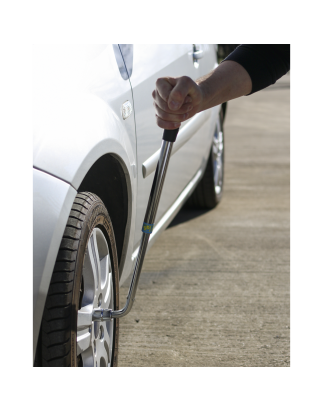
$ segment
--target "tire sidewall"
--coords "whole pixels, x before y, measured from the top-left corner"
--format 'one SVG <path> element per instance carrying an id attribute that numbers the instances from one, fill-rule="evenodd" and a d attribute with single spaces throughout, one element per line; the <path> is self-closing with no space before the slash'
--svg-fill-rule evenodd
<path id="1" fill-rule="evenodd" d="M 113 278 L 114 288 L 113 286 L 115 309 L 119 310 L 119 282 L 118 261 L 113 228 L 108 213 L 106 209 L 99 199 L 95 200 L 85 218 L 82 229 L 81 234 L 79 247 L 77 255 L 76 262 L 72 300 L 72 316 L 71 339 L 71 367 L 77 367 L 77 343 L 77 318 L 79 306 L 80 290 L 82 278 L 82 273 L 86 248 L 92 232 L 95 227 L 100 228 L 104 234 L 108 244 L 112 267 L 113 265 Z M 119 323 L 118 319 L 114 319 L 114 326 L 113 351 L 111 365 L 117 366 L 119 327 Z"/>

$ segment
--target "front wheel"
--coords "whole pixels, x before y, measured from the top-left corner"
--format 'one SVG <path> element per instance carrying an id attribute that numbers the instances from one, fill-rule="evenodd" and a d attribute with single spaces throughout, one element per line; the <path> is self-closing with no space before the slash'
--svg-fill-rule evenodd
<path id="1" fill-rule="evenodd" d="M 116 319 L 100 323 L 92 321 L 93 309 L 102 308 L 118 309 L 119 279 L 117 253 L 112 223 L 103 202 L 95 194 L 84 192 L 76 196 L 65 230 L 56 261 L 48 293 L 43 316 L 41 330 L 41 350 L 42 366 L 62 366 L 104 367 L 117 365 L 118 337 L 118 320 Z"/>
<path id="2" fill-rule="evenodd" d="M 224 170 L 224 145 L 223 122 L 223 111 L 221 107 L 217 121 L 209 156 L 204 174 L 191 196 L 185 205 L 190 208 L 211 209 L 215 207 L 220 201 L 222 197 Z"/>

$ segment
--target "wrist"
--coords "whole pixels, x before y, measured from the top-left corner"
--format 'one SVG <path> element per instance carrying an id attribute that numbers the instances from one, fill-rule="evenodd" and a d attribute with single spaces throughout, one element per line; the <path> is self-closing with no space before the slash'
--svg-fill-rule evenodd
<path id="1" fill-rule="evenodd" d="M 201 104 L 199 108 L 199 111 L 205 110 L 223 103 L 250 93 L 252 88 L 252 82 L 248 73 L 240 64 L 233 61 L 224 61 L 212 72 L 196 81 L 196 82 L 200 89 L 202 95 Z"/>
<path id="2" fill-rule="evenodd" d="M 208 76 L 206 79 L 205 77 L 200 79 L 196 82 L 199 88 L 201 95 L 201 101 L 198 108 L 198 112 L 208 109 L 217 105 L 221 103 L 220 98 L 220 90 L 218 90 L 217 84 L 213 82 L 210 78 L 212 76 Z"/>

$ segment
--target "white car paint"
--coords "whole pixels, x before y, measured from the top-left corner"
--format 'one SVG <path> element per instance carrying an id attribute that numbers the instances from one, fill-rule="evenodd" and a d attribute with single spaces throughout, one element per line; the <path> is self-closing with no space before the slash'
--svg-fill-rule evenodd
<path id="1" fill-rule="evenodd" d="M 208 70 L 201 71 L 200 65 L 197 69 L 193 64 L 192 51 L 192 45 L 134 45 L 134 51 L 133 72 L 130 80 L 133 91 L 136 120 L 137 144 L 137 157 L 138 165 L 140 169 L 161 146 L 162 130 L 156 125 L 155 112 L 151 97 L 157 78 L 165 76 L 176 77 L 186 75 L 194 79 L 194 80 L 214 68 L 216 60 L 214 50 L 205 51 L 205 60 L 213 57 L 213 61 L 208 63 Z M 211 119 L 204 114 L 206 120 L 200 128 L 195 127 L 196 120 L 191 119 L 183 123 L 178 136 L 178 141 L 184 133 L 187 143 L 174 156 L 170 164 L 156 218 L 156 223 L 174 202 L 180 193 L 193 177 L 198 170 L 208 153 L 212 137 L 208 130 Z M 138 173 L 138 186 L 135 243 L 138 247 L 141 235 L 140 231 L 153 178 L 153 174 L 144 178 L 142 173 Z"/>

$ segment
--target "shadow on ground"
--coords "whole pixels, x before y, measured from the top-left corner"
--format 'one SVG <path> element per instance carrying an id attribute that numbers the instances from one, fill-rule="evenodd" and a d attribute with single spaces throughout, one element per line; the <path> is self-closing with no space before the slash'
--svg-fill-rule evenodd
<path id="1" fill-rule="evenodd" d="M 195 209 L 187 208 L 184 206 L 175 217 L 167 228 L 168 229 L 183 223 L 187 222 L 196 218 L 213 210 L 199 210 Z"/>

